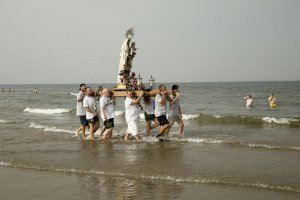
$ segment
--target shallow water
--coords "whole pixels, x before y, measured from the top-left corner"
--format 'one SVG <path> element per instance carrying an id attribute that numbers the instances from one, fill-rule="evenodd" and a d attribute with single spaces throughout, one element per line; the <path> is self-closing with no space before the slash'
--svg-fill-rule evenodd
<path id="1" fill-rule="evenodd" d="M 0 86 L 6 88 L 10 87 L 16 89 L 15 93 L 0 93 L 0 138 L 0 192 L 2 199 L 93 199 L 97 198 L 112 199 L 200 199 L 290 199 L 298 199 L 300 195 L 300 124 L 299 120 L 300 108 L 300 82 L 293 82 L 210 83 L 189 83 L 179 84 L 182 90 L 181 101 L 184 113 L 185 137 L 178 137 L 176 126 L 172 128 L 170 135 L 163 144 L 152 137 L 144 137 L 140 144 L 132 140 L 127 142 L 122 141 L 126 125 L 124 118 L 122 98 L 118 100 L 117 115 L 115 122 L 114 139 L 110 141 L 81 141 L 74 134 L 79 125 L 75 112 L 75 103 L 76 85 L 22 85 Z M 256 106 L 253 110 L 245 110 L 243 97 L 250 93 L 255 96 Z M 278 106 L 273 111 L 268 108 L 266 100 L 270 92 L 274 93 L 278 100 Z M 48 89 L 37 94 L 31 93 L 34 87 Z M 144 130 L 144 122 L 142 117 L 138 126 Z M 95 88 L 99 85 L 90 85 Z"/>

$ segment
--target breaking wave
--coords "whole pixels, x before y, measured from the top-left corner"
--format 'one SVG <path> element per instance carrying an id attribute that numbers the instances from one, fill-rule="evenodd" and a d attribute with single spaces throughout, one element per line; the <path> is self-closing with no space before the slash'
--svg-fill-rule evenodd
<path id="1" fill-rule="evenodd" d="M 69 174 L 75 174 L 98 175 L 116 177 L 122 177 L 134 179 L 154 180 L 163 181 L 182 183 L 207 184 L 240 187 L 246 187 L 251 188 L 271 190 L 283 192 L 287 192 L 300 193 L 300 189 L 298 187 L 286 185 L 274 185 L 266 183 L 246 182 L 238 182 L 234 180 L 224 180 L 219 178 L 209 177 L 182 177 L 178 176 L 158 175 L 135 174 L 133 173 L 112 172 L 96 170 L 91 170 L 79 169 L 71 168 L 73 169 L 63 168 L 59 168 L 45 167 L 37 165 L 31 165 L 19 163 L 0 161 L 0 167 L 7 167 L 14 168 L 35 170 L 39 171 L 52 172 L 64 173 Z"/>
<path id="2" fill-rule="evenodd" d="M 300 122 L 299 118 L 295 118 L 289 117 L 284 118 L 268 117 L 269 116 L 263 117 L 256 116 L 236 115 L 220 115 L 214 114 L 216 115 L 202 114 L 197 115 L 199 116 L 193 115 L 195 116 L 189 119 L 190 120 L 196 120 L 200 123 L 207 124 L 211 123 L 214 124 L 238 124 L 259 125 L 267 124 L 276 125 L 287 125 L 291 127 L 298 128 L 300 128 Z"/>
<path id="3" fill-rule="evenodd" d="M 260 125 L 266 124 L 281 125 L 287 125 L 291 127 L 293 127 L 300 128 L 300 121 L 298 118 L 294 118 L 290 117 L 285 118 L 267 117 L 269 116 L 263 117 L 254 116 L 238 115 L 222 115 L 214 114 L 216 115 L 204 114 L 183 114 L 182 119 L 186 121 L 190 120 L 191 121 L 198 121 L 199 123 L 208 124 L 239 124 Z M 140 113 L 140 119 L 144 120 L 144 113 Z"/>
<path id="4" fill-rule="evenodd" d="M 42 125 L 34 122 L 30 122 L 32 123 L 29 126 L 30 128 L 41 129 L 46 132 L 60 132 L 64 133 L 77 134 L 75 133 L 77 132 L 73 131 L 66 129 L 58 128 L 54 126 L 48 126 Z"/>
<path id="5" fill-rule="evenodd" d="M 70 109 L 64 109 L 60 108 L 52 109 L 44 109 L 36 108 L 32 108 L 26 107 L 28 108 L 25 108 L 23 112 L 33 113 L 38 114 L 47 114 L 45 115 L 60 114 L 67 113 L 71 111 Z"/>

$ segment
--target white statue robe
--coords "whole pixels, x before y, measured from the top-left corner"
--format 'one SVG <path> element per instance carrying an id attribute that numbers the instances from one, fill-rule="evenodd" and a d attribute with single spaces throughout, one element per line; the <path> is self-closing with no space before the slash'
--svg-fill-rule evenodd
<path id="1" fill-rule="evenodd" d="M 120 57 L 119 68 L 119 73 L 123 70 L 127 69 L 126 68 L 127 60 L 127 58 L 129 54 L 129 45 L 127 44 L 129 39 L 127 38 L 126 38 L 123 43 L 121 49 Z"/>

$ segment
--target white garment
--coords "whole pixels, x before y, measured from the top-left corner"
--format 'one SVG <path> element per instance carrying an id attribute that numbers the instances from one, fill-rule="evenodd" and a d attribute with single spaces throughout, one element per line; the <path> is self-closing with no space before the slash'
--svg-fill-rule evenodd
<path id="1" fill-rule="evenodd" d="M 139 130 L 137 124 L 138 118 L 134 119 L 126 120 L 127 124 L 128 124 L 127 133 L 131 134 L 131 135 L 135 136 L 139 134 Z"/>
<path id="2" fill-rule="evenodd" d="M 95 111 L 96 111 L 96 103 L 94 97 L 92 97 L 86 96 L 83 101 L 83 104 L 84 108 L 89 108 Z M 87 120 L 92 119 L 95 115 L 92 113 L 86 111 L 86 118 Z"/>
<path id="3" fill-rule="evenodd" d="M 127 58 L 129 54 L 129 45 L 127 45 L 129 39 L 127 38 L 126 38 L 123 43 L 121 49 L 120 57 L 119 68 L 119 73 L 123 70 L 125 70 L 126 66 Z"/>
<path id="4" fill-rule="evenodd" d="M 246 101 L 246 107 L 253 107 L 254 103 L 254 99 L 252 98 L 247 98 Z"/>
<path id="5" fill-rule="evenodd" d="M 86 115 L 85 112 L 83 105 L 83 101 L 84 94 L 81 90 L 77 95 L 77 99 L 78 100 L 82 99 L 82 101 L 79 102 L 77 101 L 76 111 L 76 115 L 79 116 L 84 116 Z"/>
<path id="6" fill-rule="evenodd" d="M 164 98 L 159 94 L 157 94 L 155 98 L 155 116 L 158 117 L 162 115 L 166 115 L 166 110 L 167 112 L 166 105 L 167 104 L 162 105 L 158 102 Z"/>
<path id="7" fill-rule="evenodd" d="M 102 120 L 104 121 L 108 119 L 114 118 L 115 116 L 115 105 L 116 107 L 115 101 L 111 99 L 108 97 L 102 96 L 100 99 L 100 111 Z"/>
<path id="8" fill-rule="evenodd" d="M 154 114 L 154 108 L 153 104 L 154 102 L 151 98 L 151 103 L 150 104 L 146 104 L 144 101 L 144 109 L 147 114 Z"/>
<path id="9" fill-rule="evenodd" d="M 125 104 L 125 115 L 126 121 L 131 121 L 139 118 L 139 113 L 140 115 L 141 110 L 136 104 L 132 104 L 132 99 L 127 97 L 126 98 L 124 102 Z"/>

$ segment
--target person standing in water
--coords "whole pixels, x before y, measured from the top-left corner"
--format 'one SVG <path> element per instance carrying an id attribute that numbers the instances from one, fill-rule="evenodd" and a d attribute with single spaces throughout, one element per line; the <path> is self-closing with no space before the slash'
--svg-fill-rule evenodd
<path id="1" fill-rule="evenodd" d="M 149 96 L 145 96 L 143 100 L 144 100 L 143 108 L 145 112 L 144 113 L 146 124 L 146 132 L 147 136 L 150 136 L 151 132 L 151 128 L 152 129 L 156 128 L 159 124 L 157 120 L 155 120 L 154 107 L 154 103 L 155 103 L 153 99 Z M 153 121 L 154 123 L 151 127 L 151 123 Z"/>
<path id="2" fill-rule="evenodd" d="M 101 138 L 104 139 L 111 138 L 112 136 L 112 132 L 114 125 L 115 109 L 116 103 L 111 91 L 108 91 L 110 90 L 106 88 L 101 92 L 103 93 L 100 99 L 100 110 L 102 121 L 103 119 L 105 129 Z"/>
<path id="3" fill-rule="evenodd" d="M 271 109 L 275 108 L 276 106 L 276 98 L 272 92 L 268 99 L 269 105 Z"/>
<path id="4" fill-rule="evenodd" d="M 181 136 L 183 135 L 184 123 L 182 119 L 182 112 L 179 100 L 179 86 L 177 85 L 173 85 L 172 88 L 172 93 L 170 96 L 170 97 L 172 100 L 169 105 L 169 115 L 168 115 L 171 127 L 176 121 L 179 126 L 179 132 Z"/>
<path id="5" fill-rule="evenodd" d="M 88 121 L 87 123 L 86 114 L 83 105 L 83 100 L 85 96 L 86 88 L 86 84 L 82 83 L 81 85 L 80 83 L 80 90 L 78 94 L 77 95 L 77 100 L 76 115 L 79 117 L 81 125 L 79 129 L 76 132 L 78 137 L 81 130 L 82 133 L 82 136 L 84 139 L 85 135 L 85 130 L 87 125 L 88 127 Z"/>
<path id="6" fill-rule="evenodd" d="M 246 109 L 254 108 L 254 98 L 250 95 L 248 95 L 245 97 L 244 98 L 246 101 Z"/>
<path id="7" fill-rule="evenodd" d="M 85 109 L 86 113 L 86 118 L 89 124 L 90 130 L 90 139 L 93 140 L 94 140 L 94 134 L 97 130 L 99 127 L 99 121 L 98 114 L 96 110 L 96 102 L 93 96 L 93 91 L 92 89 L 88 87 L 86 91 L 86 95 L 83 101 L 83 105 Z"/>
<path id="8" fill-rule="evenodd" d="M 168 133 L 171 127 L 169 122 L 166 117 L 167 109 L 167 101 L 172 102 L 172 99 L 170 99 L 169 95 L 167 92 L 166 86 L 163 84 L 162 83 L 159 87 L 159 93 L 156 95 L 155 100 L 155 116 L 159 122 L 160 128 L 158 135 L 156 137 L 161 141 L 163 141 L 162 136 L 163 136 L 167 133 Z"/>
<path id="9" fill-rule="evenodd" d="M 141 92 L 139 96 L 136 98 L 134 98 L 134 93 L 131 91 L 127 91 L 127 96 L 124 102 L 125 104 L 125 116 L 128 127 L 126 132 L 124 140 L 128 140 L 129 134 L 133 136 L 134 136 L 137 141 L 140 141 L 140 133 L 137 124 L 138 118 L 139 120 L 139 115 L 141 111 L 141 109 L 139 105 L 141 99 L 144 93 L 145 92 Z"/>

